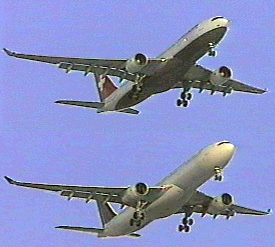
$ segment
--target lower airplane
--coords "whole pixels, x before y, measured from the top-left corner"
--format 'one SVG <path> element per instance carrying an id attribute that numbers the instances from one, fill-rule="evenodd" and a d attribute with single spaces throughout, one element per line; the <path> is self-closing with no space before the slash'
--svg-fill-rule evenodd
<path id="1" fill-rule="evenodd" d="M 215 49 L 223 39 L 229 30 L 230 21 L 223 17 L 217 16 L 202 22 L 194 27 L 184 35 L 175 43 L 165 51 L 155 58 L 148 58 L 145 54 L 137 53 L 133 58 L 127 59 L 108 59 L 86 58 L 60 57 L 47 56 L 17 53 L 4 48 L 3 50 L 10 56 L 17 58 L 57 65 L 60 69 L 64 69 L 68 73 L 72 71 L 80 71 L 86 76 L 91 73 L 95 74 L 96 79 L 99 89 L 101 102 L 94 102 L 63 100 L 55 101 L 57 103 L 97 109 L 97 113 L 113 111 L 137 115 L 140 111 L 130 108 L 145 100 L 153 95 L 173 89 L 182 89 L 180 96 L 176 102 L 177 106 L 187 107 L 193 97 L 190 88 L 198 89 L 200 93 L 204 90 L 208 90 L 212 96 L 216 92 L 220 92 L 224 96 L 236 91 L 241 92 L 257 94 L 262 94 L 266 92 L 265 90 L 250 86 L 232 78 L 233 74 L 232 70 L 224 65 L 212 71 L 196 63 L 205 55 L 214 56 L 218 53 Z M 119 77 L 120 87 L 116 87 L 109 76 Z"/>
<path id="2" fill-rule="evenodd" d="M 55 185 L 17 182 L 8 177 L 4 177 L 9 183 L 18 186 L 55 192 L 69 199 L 76 198 L 83 199 L 88 203 L 92 200 L 96 201 L 102 223 L 102 228 L 93 228 L 69 226 L 59 226 L 55 228 L 87 233 L 95 234 L 99 237 L 118 237 L 122 236 L 135 237 L 141 237 L 137 232 L 156 219 L 165 218 L 174 214 L 184 214 L 182 221 L 178 228 L 179 232 L 189 232 L 195 220 L 190 217 L 194 213 L 198 213 L 202 216 L 207 214 L 212 215 L 214 219 L 219 215 L 225 216 L 228 219 L 236 214 L 253 215 L 265 215 L 270 214 L 270 210 L 264 212 L 240 206 L 234 203 L 233 195 L 226 193 L 214 198 L 196 190 L 213 177 L 216 181 L 221 181 L 223 177 L 223 169 L 229 164 L 235 153 L 235 146 L 226 140 L 207 147 L 194 156 L 188 161 L 162 180 L 156 186 L 150 187 L 141 181 L 132 187 L 99 187 Z M 127 207 L 119 214 L 115 212 L 110 203 L 116 203 Z"/>

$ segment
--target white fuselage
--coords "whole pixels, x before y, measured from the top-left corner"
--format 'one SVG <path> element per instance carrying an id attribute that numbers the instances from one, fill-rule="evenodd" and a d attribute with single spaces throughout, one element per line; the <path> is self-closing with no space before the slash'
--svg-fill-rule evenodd
<path id="1" fill-rule="evenodd" d="M 215 167 L 225 168 L 231 160 L 235 152 L 235 148 L 234 145 L 228 142 L 222 142 L 209 146 L 201 151 L 186 163 L 182 165 L 172 173 L 157 184 L 162 185 L 168 188 L 161 196 L 143 210 L 145 217 L 140 226 L 131 226 L 129 223 L 136 209 L 130 207 L 126 208 L 122 213 L 117 215 L 109 222 L 105 226 L 104 232 L 100 233 L 98 237 L 116 237 L 125 235 L 137 231 L 156 219 L 167 217 L 178 212 L 181 207 L 188 201 L 198 188 L 214 176 L 215 172 Z"/>
<path id="2" fill-rule="evenodd" d="M 213 20 L 213 18 L 202 22 L 194 27 L 184 35 L 174 44 L 159 56 L 157 58 L 168 59 L 155 68 L 148 72 L 151 76 L 144 79 L 142 94 L 137 98 L 128 97 L 135 83 L 136 82 L 129 81 L 125 81 L 119 89 L 115 91 L 115 93 L 105 100 L 105 105 L 102 109 L 102 111 L 117 111 L 136 105 L 152 95 L 158 93 L 170 90 L 177 82 L 182 80 L 187 71 L 200 59 L 209 51 L 209 43 L 215 44 L 215 46 L 219 44 L 227 32 L 228 28 L 230 22 L 226 19 L 221 17 Z"/>

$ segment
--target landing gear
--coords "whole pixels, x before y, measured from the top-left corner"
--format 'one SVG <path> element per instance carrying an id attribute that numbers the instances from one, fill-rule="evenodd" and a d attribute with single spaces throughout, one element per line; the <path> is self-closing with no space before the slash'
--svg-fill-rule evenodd
<path id="1" fill-rule="evenodd" d="M 183 232 L 183 231 L 187 233 L 190 232 L 191 229 L 190 226 L 186 225 L 180 225 L 178 226 L 178 230 L 179 232 Z"/>
<path id="2" fill-rule="evenodd" d="M 178 98 L 176 104 L 179 108 L 179 106 L 188 107 L 190 102 L 188 101 L 192 100 L 193 97 L 192 93 L 188 92 L 187 94 L 185 90 L 181 93 L 180 98 L 179 100 Z"/>
<path id="3" fill-rule="evenodd" d="M 144 220 L 144 213 L 137 211 L 135 211 L 133 215 L 133 217 L 130 221 L 130 226 L 134 226 L 134 225 L 138 227 L 142 226 L 141 225 L 142 220 Z"/>
<path id="4" fill-rule="evenodd" d="M 136 210 L 133 214 L 133 216 L 131 220 L 130 221 L 130 226 L 134 226 L 134 225 L 138 227 L 142 226 L 141 225 L 142 220 L 144 220 L 145 216 L 144 211 L 143 213 L 143 208 L 146 206 L 147 202 L 145 201 L 139 201 L 137 204 Z"/>
<path id="5" fill-rule="evenodd" d="M 222 169 L 219 167 L 215 167 L 214 170 L 215 173 L 214 180 L 219 181 L 223 181 Z"/>
<path id="6" fill-rule="evenodd" d="M 209 46 L 208 56 L 214 57 L 217 56 L 217 51 L 214 50 L 215 46 L 214 43 L 210 43 L 208 44 Z"/>
<path id="7" fill-rule="evenodd" d="M 178 231 L 180 232 L 184 232 L 183 231 L 187 233 L 191 231 L 191 227 L 194 223 L 194 219 L 192 218 L 188 218 L 191 216 L 192 212 L 190 213 L 186 213 L 184 218 L 182 220 L 182 225 L 181 223 L 178 227 Z"/>
<path id="8" fill-rule="evenodd" d="M 143 75 L 137 74 L 135 80 L 135 84 L 133 86 L 132 91 L 129 95 L 129 98 L 138 100 L 139 96 L 143 89 L 143 80 L 145 77 L 145 75 Z"/>

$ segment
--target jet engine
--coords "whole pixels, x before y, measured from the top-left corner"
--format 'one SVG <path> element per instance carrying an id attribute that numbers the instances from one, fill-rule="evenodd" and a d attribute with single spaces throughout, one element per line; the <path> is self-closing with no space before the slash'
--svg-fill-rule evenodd
<path id="1" fill-rule="evenodd" d="M 142 68 L 148 64 L 148 60 L 147 56 L 141 53 L 137 53 L 134 58 L 127 60 L 126 65 L 125 67 L 128 72 L 133 73 L 139 72 Z"/>
<path id="2" fill-rule="evenodd" d="M 215 71 L 211 73 L 210 78 L 210 82 L 214 85 L 219 86 L 217 85 L 222 85 L 228 81 L 232 77 L 233 73 L 231 69 L 225 66 L 222 66 L 216 70 Z"/>
<path id="3" fill-rule="evenodd" d="M 127 205 L 131 205 L 135 204 L 139 201 L 143 199 L 143 197 L 147 195 L 149 192 L 149 188 L 147 184 L 140 182 L 133 186 L 128 188 L 122 198 L 122 201 Z"/>
<path id="4" fill-rule="evenodd" d="M 211 214 L 216 215 L 220 213 L 231 206 L 234 202 L 234 197 L 227 193 L 225 193 L 220 196 L 215 197 L 209 205 L 207 212 Z"/>

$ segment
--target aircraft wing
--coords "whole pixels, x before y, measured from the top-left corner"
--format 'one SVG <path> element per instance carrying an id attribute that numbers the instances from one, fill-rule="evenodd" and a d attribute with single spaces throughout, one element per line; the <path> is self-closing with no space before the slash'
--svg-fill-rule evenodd
<path id="1" fill-rule="evenodd" d="M 27 188 L 45 190 L 45 191 L 58 193 L 61 196 L 67 197 L 69 200 L 75 198 L 84 199 L 87 203 L 92 200 L 105 200 L 109 202 L 116 203 L 124 205 L 122 198 L 124 194 L 129 187 L 103 187 L 81 186 L 58 185 L 46 184 L 31 183 L 19 182 L 14 180 L 6 176 L 4 177 L 8 183 L 18 186 Z M 149 188 L 149 192 L 146 196 L 149 202 L 152 200 L 165 188 L 161 186 L 155 186 Z M 135 206 L 133 205 L 127 205 L 130 206 Z"/>
<path id="2" fill-rule="evenodd" d="M 213 89 L 218 92 L 225 93 L 231 93 L 231 91 L 235 91 L 247 93 L 262 94 L 268 91 L 261 89 L 260 89 L 243 83 L 234 79 L 231 79 L 222 85 L 213 86 L 210 82 L 210 75 L 214 72 L 197 64 L 192 67 L 191 68 L 185 75 L 182 82 L 177 83 L 174 87 L 175 88 L 182 88 L 184 84 L 188 87 L 189 86 L 193 88 L 209 90 L 213 90 Z M 187 84 L 190 83 L 189 85 Z"/>
<path id="3" fill-rule="evenodd" d="M 126 80 L 135 81 L 136 77 L 136 74 L 127 72 L 125 67 L 126 65 L 127 59 L 105 59 L 83 58 L 59 57 L 51 56 L 47 56 L 27 54 L 23 54 L 11 51 L 5 48 L 3 50 L 10 56 L 21 59 L 31 60 L 33 61 L 42 62 L 55 65 L 58 65 L 59 68 L 64 69 L 67 73 L 71 71 L 79 71 L 83 72 L 85 76 L 90 73 L 94 73 L 107 75 L 119 77 Z M 150 58 L 147 65 L 143 67 L 139 73 L 147 76 L 151 75 L 158 64 L 159 64 L 165 61 L 161 59 L 152 59 Z"/>
<path id="4" fill-rule="evenodd" d="M 182 208 L 178 213 L 184 213 L 190 210 L 190 206 L 193 210 L 193 212 L 198 213 L 205 214 L 203 213 L 209 214 L 209 212 L 207 212 L 207 208 L 214 198 L 203 193 L 198 191 L 196 191 L 196 192 L 190 199 Z M 235 214 L 252 215 L 258 216 L 262 215 L 266 215 L 270 214 L 270 210 L 265 211 L 261 211 L 244 207 L 234 204 L 228 208 L 220 212 L 219 211 L 219 215 L 230 216 L 234 216 Z"/>

